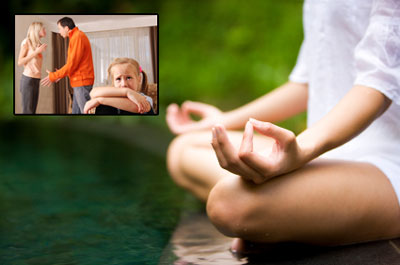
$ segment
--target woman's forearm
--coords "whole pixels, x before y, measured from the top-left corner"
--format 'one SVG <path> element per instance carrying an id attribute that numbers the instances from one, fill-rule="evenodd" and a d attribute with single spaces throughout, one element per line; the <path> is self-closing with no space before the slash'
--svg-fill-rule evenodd
<path id="1" fill-rule="evenodd" d="M 25 65 L 32 59 L 36 56 L 38 55 L 36 54 L 38 53 L 34 52 L 29 55 L 25 56 L 27 52 L 27 50 L 25 51 L 23 51 L 18 60 L 18 65 L 20 66 Z"/>
<path id="2" fill-rule="evenodd" d="M 303 154 L 305 161 L 309 161 L 317 157 L 321 154 L 345 143 L 360 133 L 366 128 L 390 106 L 391 102 L 387 97 L 375 89 L 358 85 L 353 87 L 335 107 L 324 117 L 314 125 L 303 132 L 297 137 L 297 141 Z"/>
<path id="3" fill-rule="evenodd" d="M 245 124 L 249 119 L 250 117 L 259 120 L 271 122 L 276 122 L 284 120 L 306 110 L 307 106 L 308 88 L 307 84 L 288 82 L 271 92 L 237 109 L 224 113 L 221 122 L 228 129 L 238 129 L 243 128 Z"/>

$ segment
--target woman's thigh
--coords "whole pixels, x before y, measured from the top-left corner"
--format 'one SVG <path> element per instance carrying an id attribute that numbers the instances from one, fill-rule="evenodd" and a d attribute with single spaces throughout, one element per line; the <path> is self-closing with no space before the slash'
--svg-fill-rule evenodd
<path id="1" fill-rule="evenodd" d="M 400 235 L 400 212 L 397 198 L 391 185 L 386 176 L 373 165 L 366 163 L 324 160 L 320 159 L 310 163 L 302 168 L 291 173 L 277 177 L 260 185 L 249 183 L 236 176 L 231 176 L 220 181 L 213 189 L 210 194 L 207 208 L 210 218 L 219 229 L 225 234 L 253 241 L 264 242 L 296 241 L 309 243 L 333 245 L 396 237 Z"/>
<path id="2" fill-rule="evenodd" d="M 167 155 L 167 163 L 169 171 L 173 179 L 180 185 L 192 192 L 202 200 L 206 200 L 209 192 L 219 180 L 225 177 L 234 175 L 220 167 L 214 151 L 211 145 L 212 136 L 211 131 L 203 131 L 201 132 L 195 132 L 182 135 L 175 138 L 169 147 Z M 259 150 L 269 148 L 272 144 L 272 139 L 262 136 L 254 135 L 254 146 L 255 150 Z M 238 149 L 242 140 L 243 132 L 232 131 L 228 131 L 228 136 L 233 145 Z"/>

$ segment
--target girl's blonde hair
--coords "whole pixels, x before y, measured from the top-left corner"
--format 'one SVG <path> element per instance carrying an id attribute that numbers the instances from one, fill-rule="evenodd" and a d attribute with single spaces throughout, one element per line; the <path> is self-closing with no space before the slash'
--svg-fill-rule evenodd
<path id="1" fill-rule="evenodd" d="M 108 68 L 108 77 L 111 81 L 113 86 L 114 84 L 114 80 L 113 76 L 112 69 L 115 65 L 124 64 L 128 64 L 132 65 L 135 70 L 137 76 L 143 75 L 142 84 L 140 91 L 141 92 L 145 94 L 147 94 L 148 84 L 148 80 L 147 75 L 142 69 L 137 61 L 133 59 L 129 58 L 115 58 L 111 63 Z"/>
<path id="2" fill-rule="evenodd" d="M 33 22 L 29 27 L 27 35 L 27 39 L 30 45 L 33 49 L 33 50 L 37 50 L 35 49 L 42 44 L 40 40 L 40 38 L 39 34 L 43 27 L 43 23 L 41 22 Z"/>

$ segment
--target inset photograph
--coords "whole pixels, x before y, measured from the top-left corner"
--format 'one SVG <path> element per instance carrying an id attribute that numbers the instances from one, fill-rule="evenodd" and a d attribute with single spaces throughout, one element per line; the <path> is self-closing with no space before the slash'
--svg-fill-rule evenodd
<path id="1" fill-rule="evenodd" d="M 74 115 L 78 114 L 117 115 L 158 115 L 158 14 L 89 15 L 63 14 L 52 15 L 48 14 L 17 14 L 15 18 L 15 50 L 14 85 L 14 115 Z"/>

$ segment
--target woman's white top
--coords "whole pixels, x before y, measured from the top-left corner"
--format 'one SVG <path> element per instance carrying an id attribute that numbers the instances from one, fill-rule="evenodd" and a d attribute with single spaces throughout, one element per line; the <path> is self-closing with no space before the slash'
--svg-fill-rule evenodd
<path id="1" fill-rule="evenodd" d="M 355 84 L 367 86 L 376 89 L 392 100 L 392 104 L 384 114 L 378 118 L 365 130 L 359 135 L 344 145 L 326 153 L 321 157 L 370 162 L 382 170 L 390 179 L 400 201 L 400 0 L 306 0 L 303 9 L 304 38 L 296 64 L 289 78 L 292 82 L 308 83 L 309 89 L 307 127 L 311 126 L 329 112 Z"/>

